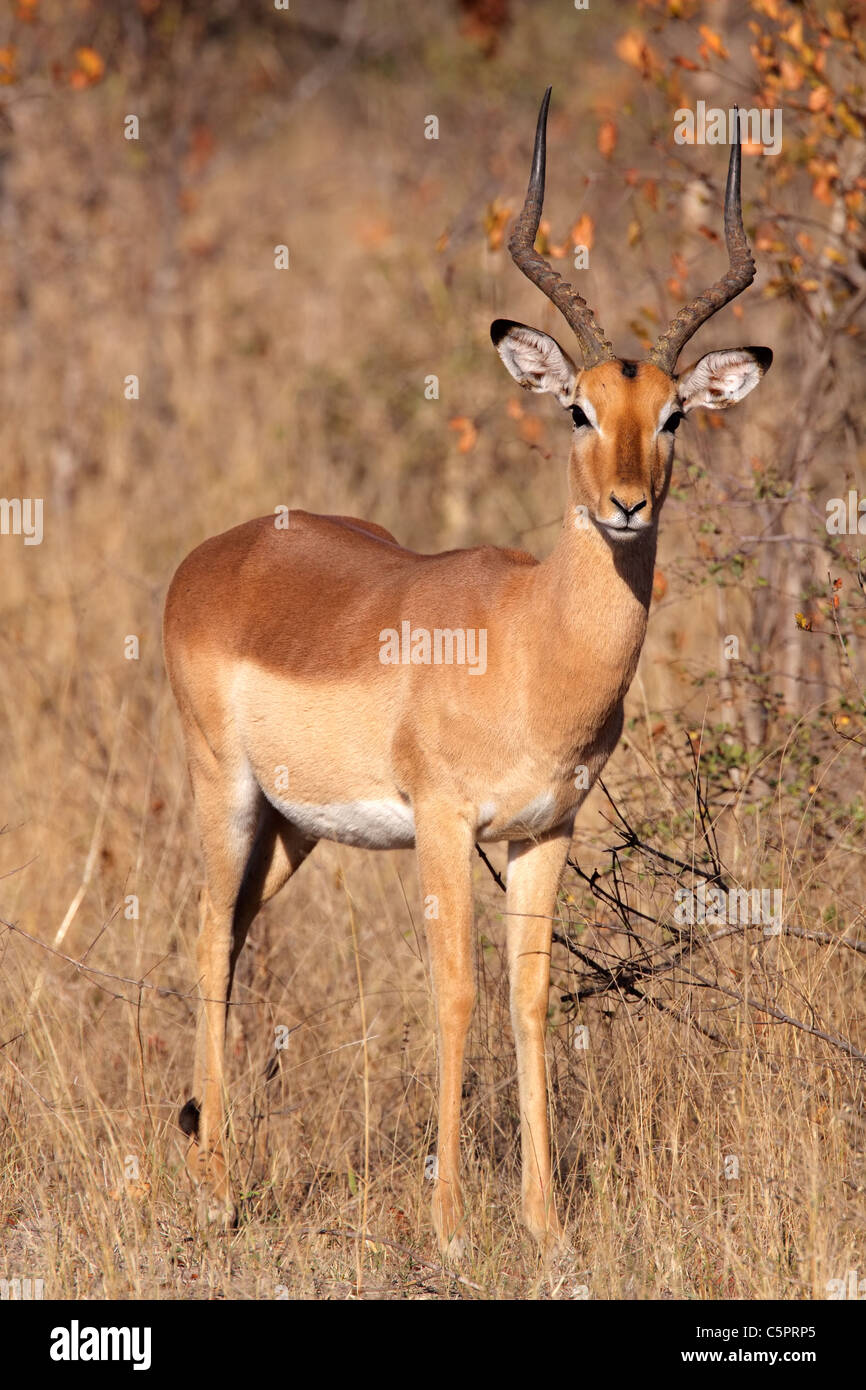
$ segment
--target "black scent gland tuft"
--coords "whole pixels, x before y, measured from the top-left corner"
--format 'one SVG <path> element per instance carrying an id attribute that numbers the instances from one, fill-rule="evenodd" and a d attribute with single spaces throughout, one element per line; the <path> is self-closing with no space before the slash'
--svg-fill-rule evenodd
<path id="1" fill-rule="evenodd" d="M 623 378 L 634 379 L 637 375 L 638 365 L 635 361 L 624 360 L 621 365 Z"/>
<path id="2" fill-rule="evenodd" d="M 199 1131 L 200 1108 L 198 1103 L 193 1097 L 184 1104 L 179 1115 L 179 1125 L 182 1131 L 190 1138 L 197 1138 Z"/>

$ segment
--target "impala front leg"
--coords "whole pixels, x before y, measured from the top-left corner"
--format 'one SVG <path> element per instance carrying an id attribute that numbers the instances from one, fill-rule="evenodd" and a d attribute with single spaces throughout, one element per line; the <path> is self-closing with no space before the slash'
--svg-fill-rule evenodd
<path id="1" fill-rule="evenodd" d="M 556 834 L 537 843 L 513 843 L 509 845 L 507 884 L 507 936 L 512 1020 L 517 1056 L 521 1123 L 522 1211 L 524 1223 L 545 1250 L 556 1247 L 562 1239 L 552 1187 L 548 1127 L 545 1034 L 549 995 L 551 940 L 557 893 L 571 840 L 570 825 L 567 832 Z"/>
<path id="2" fill-rule="evenodd" d="M 438 1169 L 432 1204 L 432 1219 L 442 1253 L 449 1258 L 460 1258 L 466 1247 L 464 1207 L 460 1185 L 460 1118 L 464 1049 L 475 997 L 472 937 L 471 855 L 474 836 L 470 823 L 447 808 L 428 806 L 416 811 L 416 841 L 437 1023 L 439 1084 Z"/>

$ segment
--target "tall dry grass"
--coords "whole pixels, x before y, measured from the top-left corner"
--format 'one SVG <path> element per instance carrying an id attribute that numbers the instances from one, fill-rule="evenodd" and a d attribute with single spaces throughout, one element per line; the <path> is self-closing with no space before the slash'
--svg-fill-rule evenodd
<path id="1" fill-rule="evenodd" d="M 0 901 L 3 984 L 0 1011 L 0 1276 L 44 1278 L 47 1297 L 405 1297 L 819 1298 L 852 1267 L 865 1271 L 863 1066 L 837 1040 L 864 1049 L 862 956 L 839 943 L 863 935 L 862 749 L 828 729 L 826 668 L 798 715 L 782 713 L 757 749 L 740 728 L 755 687 L 720 675 L 719 642 L 754 600 L 747 590 L 706 581 L 748 509 L 754 456 L 770 460 L 807 348 L 786 301 L 751 298 L 719 323 L 713 342 L 772 342 L 778 361 L 754 403 L 685 445 L 658 561 L 665 580 L 607 785 L 645 842 L 699 870 L 706 861 L 687 746 L 696 748 L 728 882 L 783 890 L 786 924 L 807 936 L 741 932 L 638 984 L 588 992 L 586 960 L 556 945 L 550 1020 L 551 1109 L 559 1188 L 575 1256 L 546 1271 L 518 1226 L 517 1083 L 508 1023 L 501 895 L 480 861 L 476 873 L 478 995 L 467 1064 L 463 1125 L 474 1254 L 460 1276 L 442 1268 L 430 1234 L 425 1158 L 436 1149 L 433 1036 L 413 857 L 320 845 L 296 881 L 261 914 L 242 959 L 229 1029 L 233 1138 L 245 1220 L 230 1237 L 196 1233 L 176 1115 L 191 1089 L 199 855 L 180 740 L 159 651 L 161 604 L 173 566 L 201 538 L 282 504 L 371 517 L 422 550 L 486 541 L 549 549 L 563 504 L 566 431 L 553 415 L 512 390 L 488 344 L 488 321 L 502 313 L 561 331 L 479 225 L 487 203 L 520 198 L 538 89 L 551 79 L 564 102 L 551 130 L 551 223 L 562 229 L 586 197 L 599 227 L 587 290 L 623 352 L 638 353 L 631 304 L 649 295 L 668 242 L 664 216 L 648 217 L 643 241 L 627 252 L 630 194 L 596 153 L 592 104 L 629 93 L 600 19 L 586 19 L 582 90 L 574 91 L 567 15 L 527 6 L 491 61 L 438 15 L 382 5 L 361 34 L 323 42 L 344 7 L 321 7 L 320 30 L 286 43 L 269 29 L 179 30 L 154 53 L 113 32 L 110 6 L 93 30 L 46 4 L 47 30 L 22 43 L 22 83 L 11 89 L 2 209 L 4 265 L 0 438 L 4 495 L 45 498 L 44 544 L 0 537 L 3 765 Z M 633 849 L 618 856 L 632 929 L 573 872 L 563 888 L 561 933 L 602 970 L 672 954 L 672 887 L 659 859 Z M 610 887 L 611 809 L 598 790 L 580 814 L 573 858 Z M 110 53 L 106 81 L 78 93 L 51 81 L 49 57 L 87 41 Z M 621 134 L 643 165 L 654 160 L 635 112 Z M 834 1038 L 829 1041 L 742 1001 L 747 997 Z M 849 732 L 858 730 L 848 674 L 840 673 Z M 141 142 L 121 138 L 128 111 L 142 114 Z M 479 429 L 474 449 L 460 453 L 461 417 Z M 273 246 L 290 245 L 291 271 L 273 270 Z M 440 141 L 422 139 L 427 112 L 440 114 Z M 696 280 L 718 257 L 709 245 L 693 261 Z M 127 374 L 140 376 L 141 400 L 123 399 Z M 440 377 L 440 401 L 424 400 L 424 378 Z M 797 594 L 769 594 L 766 602 L 796 606 Z"/>

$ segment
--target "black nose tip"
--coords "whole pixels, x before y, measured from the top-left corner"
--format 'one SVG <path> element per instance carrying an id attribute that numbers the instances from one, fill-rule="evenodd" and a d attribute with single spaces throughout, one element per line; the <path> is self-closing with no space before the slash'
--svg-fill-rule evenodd
<path id="1" fill-rule="evenodd" d="M 610 493 L 610 499 L 624 514 L 628 520 L 642 510 L 647 504 L 646 498 L 643 499 L 629 507 L 614 494 Z"/>

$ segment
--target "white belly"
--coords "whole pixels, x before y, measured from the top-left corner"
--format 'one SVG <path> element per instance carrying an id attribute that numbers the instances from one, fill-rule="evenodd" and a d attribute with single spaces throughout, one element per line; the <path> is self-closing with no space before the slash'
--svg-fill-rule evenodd
<path id="1" fill-rule="evenodd" d="M 382 850 L 414 847 L 415 842 L 415 822 L 412 807 L 395 798 L 385 798 L 321 804 L 293 802 L 272 793 L 268 797 L 275 809 L 310 839 L 324 839 L 356 847 Z M 477 835 L 483 841 L 529 836 L 548 830 L 561 819 L 556 810 L 556 799 L 552 793 L 546 792 L 535 798 L 503 824 L 496 824 L 497 806 L 493 800 L 485 801 L 478 809 Z"/>
<path id="2" fill-rule="evenodd" d="M 414 816 L 411 807 L 396 799 L 366 800 L 325 804 L 297 803 L 282 799 L 272 794 L 268 798 L 278 811 L 304 834 L 316 839 L 325 839 L 357 847 L 375 849 L 391 849 L 413 847 L 415 834 Z"/>

